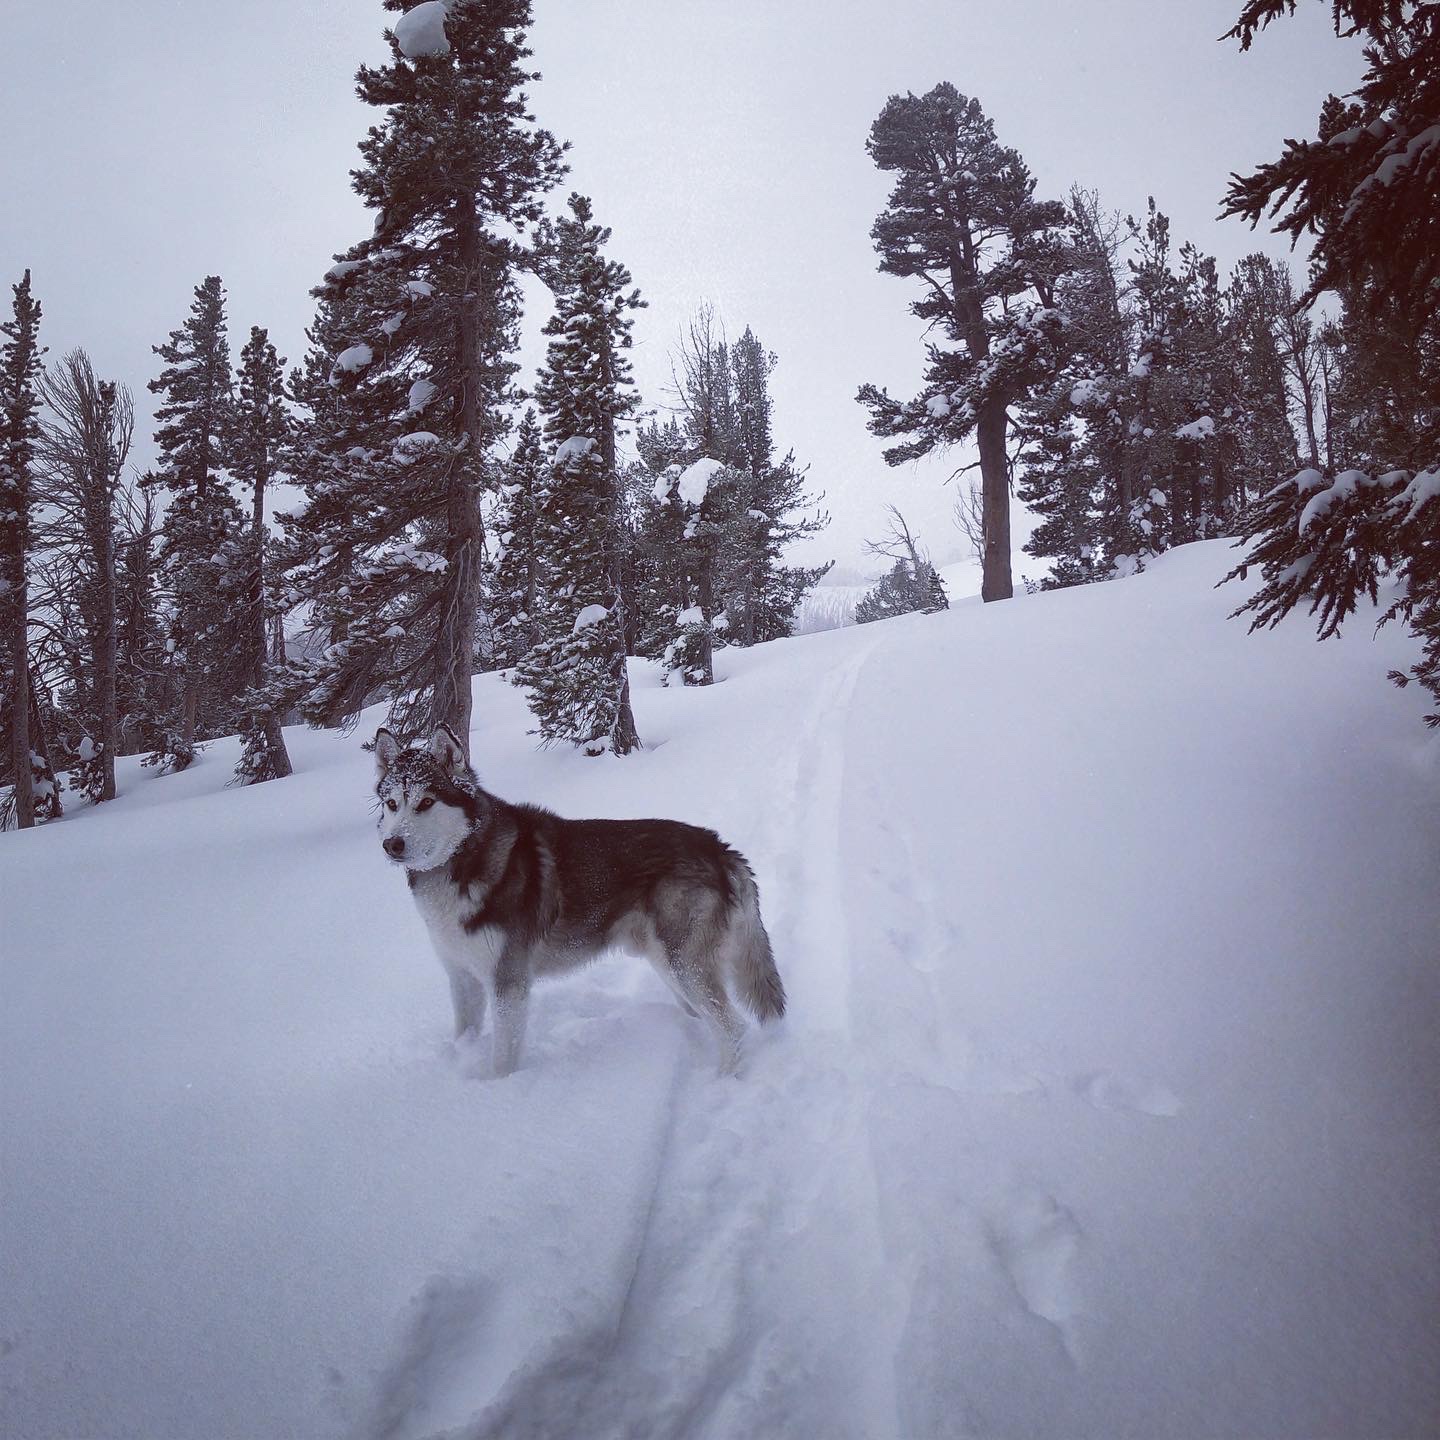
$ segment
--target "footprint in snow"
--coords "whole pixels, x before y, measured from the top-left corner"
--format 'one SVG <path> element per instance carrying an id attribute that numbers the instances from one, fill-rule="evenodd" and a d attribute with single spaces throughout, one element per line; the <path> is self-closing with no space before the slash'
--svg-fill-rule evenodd
<path id="1" fill-rule="evenodd" d="M 1007 1273 L 1023 1305 L 1032 1314 L 1056 1327 L 1067 1353 L 1074 1359 L 1067 1326 L 1083 1312 L 1072 1271 L 1081 1249 L 1082 1233 L 1072 1213 L 1046 1191 L 1029 1185 L 1019 1192 L 1005 1213 L 991 1218 L 986 1227 L 991 1249 Z"/>
<path id="2" fill-rule="evenodd" d="M 1097 1108 L 1114 1111 L 1132 1111 L 1159 1117 L 1172 1117 L 1179 1114 L 1182 1107 L 1179 1098 L 1163 1084 L 1136 1079 L 1113 1072 L 1099 1071 L 1077 1077 L 1071 1082 L 1075 1093 Z"/>

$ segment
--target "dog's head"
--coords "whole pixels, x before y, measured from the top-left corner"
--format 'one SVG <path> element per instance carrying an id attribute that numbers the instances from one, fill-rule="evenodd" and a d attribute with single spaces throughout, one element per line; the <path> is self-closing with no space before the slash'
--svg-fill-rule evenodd
<path id="1" fill-rule="evenodd" d="M 447 863 L 472 830 L 481 813 L 479 784 L 454 733 L 445 725 L 438 727 L 425 745 L 402 748 L 390 730 L 381 727 L 375 738 L 376 794 L 380 804 L 379 833 L 386 855 L 409 871 L 424 871 Z"/>

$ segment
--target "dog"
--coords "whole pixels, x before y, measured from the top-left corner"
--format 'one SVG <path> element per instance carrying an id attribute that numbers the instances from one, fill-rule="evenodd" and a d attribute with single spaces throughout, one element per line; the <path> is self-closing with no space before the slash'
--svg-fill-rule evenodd
<path id="1" fill-rule="evenodd" d="M 451 984 L 456 1039 L 479 1038 L 488 1003 L 494 1002 L 494 1072 L 506 1076 L 517 1067 L 524 1038 L 528 996 L 533 980 L 579 968 L 612 948 L 649 959 L 689 1014 L 706 1020 L 718 1044 L 722 1074 L 737 1071 L 746 1024 L 732 1005 L 731 990 L 761 1024 L 783 1016 L 787 999 L 761 916 L 755 878 L 745 858 L 711 831 L 672 820 L 573 820 L 531 805 L 509 803 L 483 790 L 455 734 L 442 724 L 425 745 L 402 748 L 390 730 L 381 727 L 374 740 L 380 840 L 390 862 L 405 869 L 408 886 Z"/>

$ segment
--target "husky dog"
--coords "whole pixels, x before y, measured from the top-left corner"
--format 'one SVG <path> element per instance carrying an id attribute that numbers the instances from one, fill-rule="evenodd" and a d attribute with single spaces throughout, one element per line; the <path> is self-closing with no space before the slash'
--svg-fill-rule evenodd
<path id="1" fill-rule="evenodd" d="M 494 1068 L 502 1076 L 516 1069 L 524 1036 L 528 993 L 533 979 L 579 967 L 614 947 L 648 958 L 688 1012 L 708 1021 L 720 1046 L 722 1072 L 734 1073 L 746 1025 L 731 1006 L 727 981 L 759 1022 L 784 1015 L 785 993 L 760 916 L 757 887 L 746 860 L 711 831 L 669 820 L 569 820 L 535 806 L 510 804 L 483 790 L 453 732 L 441 725 L 426 745 L 402 749 L 389 729 L 380 729 L 375 738 L 381 843 L 389 859 L 406 870 L 408 884 L 450 982 L 457 1038 L 479 1036 L 490 997 L 495 1009 Z"/>

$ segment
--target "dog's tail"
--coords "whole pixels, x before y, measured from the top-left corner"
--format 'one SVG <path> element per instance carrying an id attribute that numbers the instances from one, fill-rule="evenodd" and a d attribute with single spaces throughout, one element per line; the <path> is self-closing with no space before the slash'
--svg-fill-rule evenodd
<path id="1" fill-rule="evenodd" d="M 732 890 L 732 908 L 730 924 L 732 943 L 731 953 L 735 983 L 745 1005 L 761 1023 L 782 1017 L 786 1008 L 785 989 L 775 964 L 769 939 L 760 915 L 758 889 L 748 863 L 736 852 L 728 850 L 726 867 Z"/>

